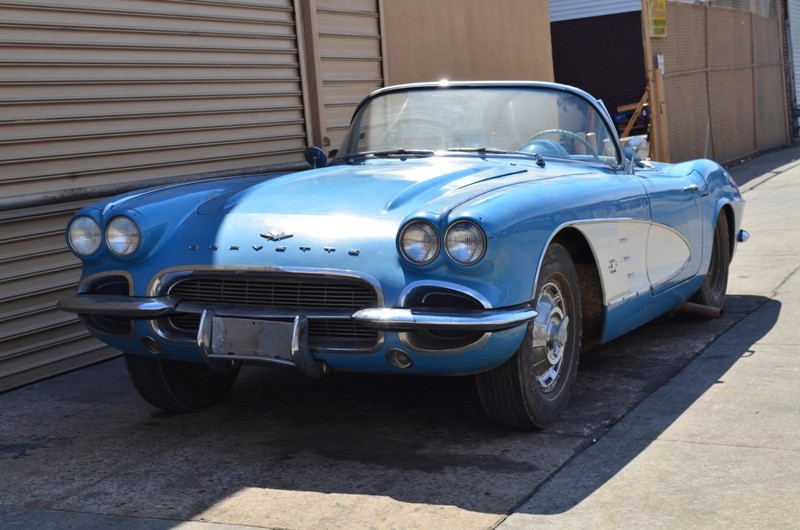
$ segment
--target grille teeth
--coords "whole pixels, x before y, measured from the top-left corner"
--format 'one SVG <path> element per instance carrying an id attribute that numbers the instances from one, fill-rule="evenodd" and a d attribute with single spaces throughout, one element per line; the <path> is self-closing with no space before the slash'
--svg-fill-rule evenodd
<path id="1" fill-rule="evenodd" d="M 310 309 L 355 310 L 376 305 L 377 301 L 376 293 L 368 286 L 341 282 L 305 282 L 241 279 L 189 279 L 174 285 L 168 292 L 194 302 L 211 304 L 218 303 L 235 305 L 254 306 L 285 309 Z"/>
<path id="2" fill-rule="evenodd" d="M 327 310 L 352 312 L 367 307 L 375 307 L 378 302 L 377 294 L 371 286 L 346 280 L 332 281 L 315 279 L 229 278 L 215 277 L 193 277 L 174 284 L 168 292 L 185 300 L 202 306 L 225 305 L 258 307 L 268 309 L 297 310 Z M 362 349 L 372 349 L 378 341 L 378 332 L 348 320 L 315 318 L 309 320 L 309 342 L 311 347 L 322 349 L 328 347 Z M 167 320 L 174 331 L 189 336 L 196 334 L 199 326 L 199 314 L 175 314 Z"/>

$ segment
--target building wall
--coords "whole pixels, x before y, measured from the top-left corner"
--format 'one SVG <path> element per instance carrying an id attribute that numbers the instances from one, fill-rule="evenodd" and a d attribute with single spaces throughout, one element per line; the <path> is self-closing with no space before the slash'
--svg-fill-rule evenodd
<path id="1" fill-rule="evenodd" d="M 278 165 L 301 164 L 304 147 L 341 134 L 359 99 L 383 84 L 379 0 L 111 0 L 103 2 L 92 0 L 0 0 L 0 361 L 0 391 L 119 354 L 91 338 L 75 316 L 57 310 L 56 302 L 75 289 L 81 266 L 65 247 L 64 226 L 74 211 L 94 198 L 151 185 Z"/>
<path id="2" fill-rule="evenodd" d="M 793 93 L 793 97 L 790 103 L 792 111 L 792 125 L 793 133 L 796 137 L 800 131 L 800 0 L 787 0 L 786 4 L 789 29 L 787 43 L 789 48 L 787 61 L 789 61 L 790 85 L 794 87 Z"/>
<path id="3" fill-rule="evenodd" d="M 368 93 L 389 83 L 442 77 L 552 79 L 546 1 L 392 0 L 63 0 L 0 0 L 0 391 L 119 354 L 91 338 L 74 315 L 59 312 L 55 302 L 75 290 L 81 264 L 68 252 L 64 239 L 64 227 L 72 212 L 96 198 L 142 187 L 233 173 L 302 164 L 302 150 L 310 144 L 338 147 L 356 104 Z M 391 78 L 387 74 L 392 53 L 397 57 Z"/>
<path id="4" fill-rule="evenodd" d="M 742 2 L 738 0 L 721 0 L 712 4 L 696 4 L 680 1 L 667 1 L 667 38 L 651 38 L 650 46 L 653 62 L 660 54 L 663 66 L 662 101 L 658 103 L 666 115 L 669 161 L 675 162 L 704 157 L 724 163 L 733 162 L 767 150 L 788 145 L 791 140 L 786 94 L 785 71 L 783 52 L 782 9 L 780 0 L 760 0 L 756 2 Z"/>
<path id="5" fill-rule="evenodd" d="M 553 81 L 553 72 L 547 0 L 493 0 L 489 2 L 482 0 L 384 0 L 388 75 L 389 84 L 446 79 L 454 80 L 501 79 Z"/>

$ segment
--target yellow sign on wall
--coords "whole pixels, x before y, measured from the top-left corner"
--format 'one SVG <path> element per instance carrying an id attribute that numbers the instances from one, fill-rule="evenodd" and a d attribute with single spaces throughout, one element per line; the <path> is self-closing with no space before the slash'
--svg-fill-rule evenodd
<path id="1" fill-rule="evenodd" d="M 666 0 L 650 0 L 650 36 L 654 38 L 662 38 L 667 36 L 667 13 Z"/>

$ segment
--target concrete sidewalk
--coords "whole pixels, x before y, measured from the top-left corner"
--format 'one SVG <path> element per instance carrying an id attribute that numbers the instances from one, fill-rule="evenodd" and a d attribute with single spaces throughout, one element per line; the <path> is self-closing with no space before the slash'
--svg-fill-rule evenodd
<path id="1" fill-rule="evenodd" d="M 753 237 L 745 244 L 739 245 L 732 267 L 728 291 L 730 299 L 753 296 L 761 305 L 706 348 L 703 353 L 612 428 L 609 433 L 561 469 L 497 528 L 504 530 L 540 528 L 626 528 L 779 529 L 800 528 L 800 336 L 800 151 L 798 147 L 769 154 L 731 169 L 747 200 L 744 225 Z"/>

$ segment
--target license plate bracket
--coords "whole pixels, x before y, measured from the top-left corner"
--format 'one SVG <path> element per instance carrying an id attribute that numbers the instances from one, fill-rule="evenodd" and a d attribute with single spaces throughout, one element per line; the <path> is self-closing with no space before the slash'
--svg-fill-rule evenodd
<path id="1" fill-rule="evenodd" d="M 214 317 L 211 320 L 210 354 L 252 357 L 261 357 L 293 361 L 292 348 L 295 332 L 294 322 L 284 322 L 280 321 L 222 317 Z"/>
<path id="2" fill-rule="evenodd" d="M 308 377 L 318 379 L 323 376 L 322 369 L 312 356 L 308 343 L 309 331 L 307 318 L 301 314 L 288 319 L 262 319 L 239 315 L 218 316 L 213 309 L 205 309 L 202 313 L 197 338 L 197 346 L 211 366 L 220 361 L 241 361 L 292 366 Z"/>

